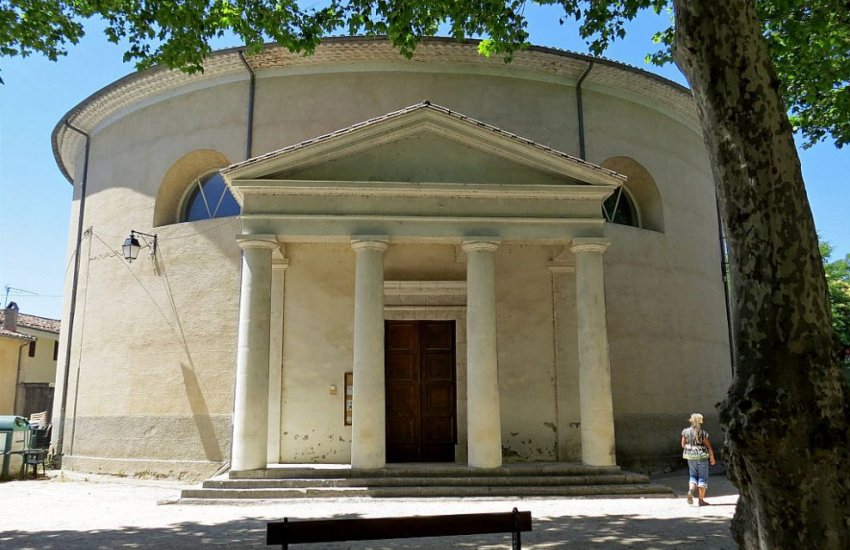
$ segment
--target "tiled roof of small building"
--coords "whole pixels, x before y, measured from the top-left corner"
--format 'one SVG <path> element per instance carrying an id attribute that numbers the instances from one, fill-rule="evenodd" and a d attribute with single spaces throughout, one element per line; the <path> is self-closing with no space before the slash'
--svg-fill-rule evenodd
<path id="1" fill-rule="evenodd" d="M 0 337 L 6 337 L 25 340 L 35 340 L 35 337 L 28 335 L 16 332 L 10 331 L 0 327 Z"/>
<path id="2" fill-rule="evenodd" d="M 37 316 L 18 313 L 17 323 L 18 327 L 24 327 L 58 334 L 60 330 L 60 320 L 53 319 Z M 5 311 L 0 309 L 0 325 L 5 321 Z"/>

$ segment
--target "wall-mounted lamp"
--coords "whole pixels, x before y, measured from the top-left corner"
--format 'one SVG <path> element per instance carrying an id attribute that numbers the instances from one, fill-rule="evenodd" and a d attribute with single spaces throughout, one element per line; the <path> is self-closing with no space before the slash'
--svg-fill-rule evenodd
<path id="1" fill-rule="evenodd" d="M 139 252 L 142 247 L 137 236 L 141 238 L 145 245 L 151 249 L 150 254 L 152 258 L 156 255 L 157 240 L 157 236 L 133 230 L 131 230 L 130 236 L 125 240 L 122 247 L 124 257 L 129 263 L 137 259 Z"/>

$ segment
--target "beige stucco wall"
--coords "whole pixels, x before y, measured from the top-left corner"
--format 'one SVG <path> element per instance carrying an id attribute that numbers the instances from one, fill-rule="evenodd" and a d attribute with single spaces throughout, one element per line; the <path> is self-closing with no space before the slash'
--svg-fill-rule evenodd
<path id="1" fill-rule="evenodd" d="M 18 365 L 19 350 L 23 347 L 21 354 L 26 358 L 27 352 L 28 341 L 22 339 L 0 336 L 0 415 L 12 415 L 13 413 Z"/>
<path id="2" fill-rule="evenodd" d="M 551 276 L 547 266 L 551 253 L 548 247 L 525 245 L 504 245 L 497 250 L 496 258 L 497 329 L 500 393 L 502 415 L 502 439 L 503 453 L 507 461 L 540 460 L 556 460 L 556 404 L 554 354 L 553 312 Z M 569 396 L 561 395 L 561 400 L 569 400 Z M 577 390 L 572 397 L 578 398 Z"/>
<path id="3" fill-rule="evenodd" d="M 16 327 L 18 333 L 23 334 L 37 338 L 34 357 L 29 357 L 29 341 L 23 339 L 0 337 L 0 415 L 10 415 L 14 413 L 15 393 L 22 388 L 21 384 L 34 383 L 46 383 L 53 384 L 55 379 L 56 362 L 53 358 L 54 348 L 58 335 L 47 331 L 20 326 Z M 23 406 L 23 391 L 19 391 L 18 413 Z"/>
<path id="4" fill-rule="evenodd" d="M 181 157 L 195 150 L 215 150 L 232 161 L 244 159 L 247 82 L 229 80 L 172 93 L 118 114 L 93 130 L 77 309 L 69 375 L 65 452 L 70 466 L 90 470 L 192 477 L 210 473 L 229 457 L 240 262 L 235 237 L 242 230 L 236 218 L 153 227 L 155 197 L 166 173 Z M 584 97 L 588 160 L 599 163 L 614 156 L 632 157 L 651 173 L 663 202 L 665 233 L 608 225 L 606 233 L 613 243 L 604 258 L 618 454 L 624 463 L 674 453 L 677 433 L 689 413 L 698 410 L 709 416 L 730 380 L 713 193 L 704 145 L 692 128 L 662 112 L 636 103 L 589 78 Z M 578 153 L 574 79 L 512 72 L 511 66 L 483 69 L 451 65 L 421 71 L 401 60 L 394 63 L 330 66 L 298 72 L 276 69 L 257 71 L 254 155 L 347 126 L 426 99 L 573 155 Z M 504 454 L 507 460 L 577 460 L 580 455 L 573 273 L 548 266 L 564 249 L 530 243 L 504 243 L 496 253 L 500 378 Z M 342 374 L 351 370 L 354 256 L 347 243 L 288 243 L 286 253 L 280 454 L 284 461 L 346 462 L 349 454 L 351 430 L 343 425 Z M 385 257 L 386 280 L 464 280 L 465 267 L 452 244 L 392 244 Z M 155 263 L 144 249 L 136 262 L 127 264 L 119 248 L 131 229 L 158 234 L 159 248 Z M 72 253 L 83 161 L 79 150 L 69 246 Z M 71 281 L 66 283 L 66 320 Z M 60 367 L 67 333 L 63 326 Z"/>
<path id="5" fill-rule="evenodd" d="M 127 458 L 155 461 L 152 465 L 120 465 L 116 469 L 129 474 L 138 472 L 137 468 L 179 476 L 196 471 L 196 462 L 221 463 L 229 458 L 230 421 L 238 298 L 239 254 L 236 244 L 212 254 L 210 243 L 226 243 L 238 231 L 236 219 L 200 222 L 188 232 L 175 225 L 158 234 L 162 236 L 156 263 L 142 253 L 139 260 L 129 265 L 103 240 L 97 238 L 97 230 L 85 241 L 79 300 L 87 306 L 78 315 L 75 339 L 79 342 L 74 351 L 80 359 L 72 362 L 66 431 L 65 452 L 73 456 L 96 457 L 118 461 Z M 92 284 L 95 280 L 106 286 L 102 292 Z M 104 465 L 106 472 L 117 470 Z"/>
<path id="6" fill-rule="evenodd" d="M 25 350 L 20 383 L 54 383 L 56 367 L 57 362 L 54 358 L 54 347 L 58 339 L 58 334 L 27 327 L 18 327 L 20 332 L 37 338 L 36 345 L 35 356 L 30 358 Z"/>
<path id="7" fill-rule="evenodd" d="M 413 72 L 403 64 L 358 64 L 359 71 L 331 74 L 301 74 L 284 77 L 265 77 L 261 71 L 258 76 L 256 91 L 254 153 L 258 154 L 330 132 L 419 102 L 426 99 L 468 116 L 513 132 L 563 151 L 574 152 L 578 150 L 577 124 L 574 87 L 510 77 L 510 69 L 499 72 L 507 73 L 508 78 L 479 73 L 474 66 L 459 67 L 448 65 L 441 73 Z"/>
<path id="8" fill-rule="evenodd" d="M 153 228 L 154 199 L 164 176 L 173 163 L 187 152 L 214 144 L 228 158 L 239 158 L 243 137 L 230 134 L 244 116 L 244 109 L 227 109 L 228 88 L 217 92 L 202 90 L 196 93 L 208 103 L 219 107 L 191 121 L 185 119 L 194 101 L 188 97 L 176 98 L 157 116 L 143 112 L 133 113 L 95 134 L 92 140 L 76 314 L 70 364 L 64 444 L 67 465 L 93 471 L 196 477 L 210 474 L 229 458 L 240 256 L 234 237 L 239 231 L 239 219 L 231 218 Z M 156 263 L 144 248 L 136 263 L 124 262 L 120 247 L 131 229 L 159 235 Z M 69 234 L 69 255 L 73 249 L 80 185 L 76 189 Z M 59 350 L 62 368 L 68 327 L 64 326 Z M 66 309 L 71 292 L 71 274 L 66 279 Z M 60 392 L 54 401 L 54 418 L 59 418 Z M 83 162 L 80 158 L 77 177 L 80 181 Z"/>
<path id="9" fill-rule="evenodd" d="M 343 391 L 329 395 L 329 386 L 343 387 L 343 373 L 351 371 L 354 299 L 354 254 L 348 245 L 299 244 L 286 247 L 290 263 L 286 277 L 281 458 L 285 462 L 345 462 L 349 460 L 351 429 L 343 423 Z M 497 296 L 500 384 L 504 453 L 507 460 L 555 460 L 555 392 L 552 384 L 553 376 L 552 282 L 547 265 L 552 247 L 508 244 L 497 252 Z M 457 261 L 455 247 L 448 245 L 392 245 L 385 254 L 385 279 L 389 281 L 464 281 L 465 263 Z M 446 308 L 412 302 L 410 319 L 430 319 Z M 459 404 L 463 403 L 465 388 L 458 387 Z M 459 367 L 458 381 L 465 379 L 463 369 Z M 526 270 L 516 271 L 515 265 L 526 265 Z M 578 401 L 576 389 L 569 399 Z"/>
<path id="10" fill-rule="evenodd" d="M 722 282 L 718 225 L 713 180 L 700 135 L 683 131 L 679 124 L 644 107 L 628 106 L 591 90 L 585 97 L 588 159 L 597 163 L 616 156 L 627 156 L 639 162 L 652 176 L 662 199 L 665 226 L 663 234 L 608 223 L 606 233 L 613 243 L 605 254 L 605 280 L 618 454 L 643 462 L 652 462 L 660 450 L 673 459 L 680 455 L 678 432 L 686 426 L 690 411 L 706 414 L 707 428 L 719 433 L 715 404 L 722 399 L 731 380 L 731 373 Z M 607 138 L 612 135 L 623 136 L 615 141 Z"/>
<path id="11" fill-rule="evenodd" d="M 351 428 L 344 426 L 344 373 L 352 371 L 353 352 L 354 282 L 354 253 L 348 245 L 305 245 L 289 245 L 286 252 L 290 262 L 286 275 L 286 297 L 284 313 L 284 345 L 282 382 L 283 392 L 281 412 L 281 459 L 285 462 L 313 462 L 344 463 L 350 459 Z M 332 384 L 338 387 L 337 395 L 330 395 L 329 388 Z"/>

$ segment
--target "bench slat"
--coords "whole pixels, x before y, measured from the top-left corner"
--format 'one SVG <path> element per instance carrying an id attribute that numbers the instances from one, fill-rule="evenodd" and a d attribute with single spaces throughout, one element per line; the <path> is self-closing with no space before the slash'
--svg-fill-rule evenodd
<path id="1" fill-rule="evenodd" d="M 314 520 L 291 522 L 272 522 L 267 525 L 267 545 L 389 539 L 503 533 L 514 532 L 514 513 L 488 513 L 486 514 L 471 514 L 382 518 Z M 517 532 L 531 532 L 531 512 L 517 512 Z"/>

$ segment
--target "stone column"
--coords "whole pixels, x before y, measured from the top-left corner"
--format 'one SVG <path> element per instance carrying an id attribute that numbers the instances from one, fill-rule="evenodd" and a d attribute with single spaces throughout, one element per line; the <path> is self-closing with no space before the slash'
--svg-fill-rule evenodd
<path id="1" fill-rule="evenodd" d="M 579 371 L 575 298 L 575 265 L 555 260 L 549 265 L 552 281 L 555 375 L 555 414 L 557 429 L 554 434 L 557 460 L 562 462 L 575 461 L 580 447 Z M 566 247 L 565 252 L 572 255 Z"/>
<path id="2" fill-rule="evenodd" d="M 272 266 L 271 254 L 279 246 L 274 235 L 246 235 L 236 239 L 243 250 L 235 390 L 231 468 L 235 471 L 261 469 L 267 466 L 269 356 Z"/>
<path id="3" fill-rule="evenodd" d="M 609 357 L 602 255 L 610 243 L 606 238 L 575 238 L 572 242 L 571 250 L 575 256 L 576 270 L 576 312 L 578 328 L 579 373 L 582 457 L 583 463 L 596 466 L 616 465 L 614 425 Z"/>
<path id="4" fill-rule="evenodd" d="M 280 440 L 281 430 L 282 371 L 284 309 L 285 270 L 288 266 L 288 260 L 284 257 L 272 259 L 270 338 L 269 367 L 268 439 L 267 462 L 271 464 L 280 462 L 281 450 Z"/>
<path id="5" fill-rule="evenodd" d="M 472 240 L 463 242 L 463 249 L 467 256 L 467 390 L 468 466 L 479 468 L 496 468 L 502 465 L 501 431 L 497 358 L 497 349 L 494 253 L 499 243 L 495 240 Z"/>
<path id="6" fill-rule="evenodd" d="M 384 238 L 353 238 L 351 244 L 356 254 L 354 334 L 353 394 L 351 464 L 352 468 L 375 469 L 384 467 L 386 463 L 385 410 L 385 397 L 383 267 L 383 253 L 388 245 Z"/>

